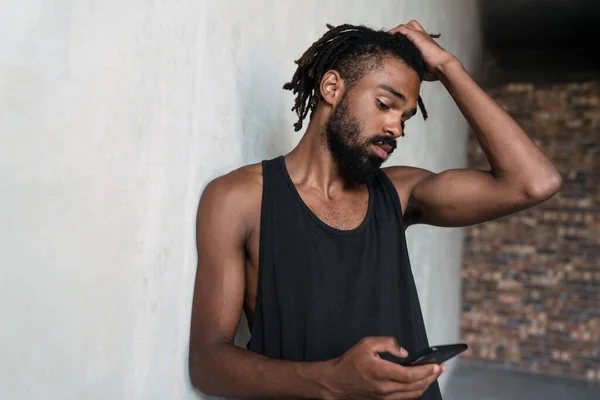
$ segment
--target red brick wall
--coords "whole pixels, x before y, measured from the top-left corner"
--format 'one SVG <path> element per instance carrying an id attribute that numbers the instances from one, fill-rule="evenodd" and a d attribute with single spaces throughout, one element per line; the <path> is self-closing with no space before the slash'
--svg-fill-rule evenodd
<path id="1" fill-rule="evenodd" d="M 559 194 L 536 208 L 466 229 L 463 277 L 463 311 L 461 321 L 461 337 L 471 346 L 465 358 L 538 372 L 600 380 L 600 92 L 600 83 L 588 82 L 556 85 L 510 84 L 490 90 L 491 95 L 510 113 L 551 160 L 563 176 L 563 185 Z M 472 167 L 489 168 L 484 156 L 472 134 L 469 145 L 469 162 Z"/>

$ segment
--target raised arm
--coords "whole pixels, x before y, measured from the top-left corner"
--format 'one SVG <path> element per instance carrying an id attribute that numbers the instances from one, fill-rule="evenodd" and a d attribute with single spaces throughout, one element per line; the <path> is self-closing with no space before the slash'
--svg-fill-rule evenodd
<path id="1" fill-rule="evenodd" d="M 560 189 L 561 177 L 550 162 L 520 127 L 494 100 L 479 87 L 454 56 L 440 48 L 415 20 L 405 25 L 401 25 L 393 30 L 407 35 L 422 52 L 430 80 L 440 80 L 453 98 L 474 132 L 480 145 L 490 164 L 491 171 L 483 171 L 472 169 L 455 169 L 436 174 L 427 171 L 414 169 L 409 173 L 412 183 L 405 218 L 409 224 L 422 223 L 441 226 L 466 226 L 490 220 L 534 206 L 548 199 Z"/>

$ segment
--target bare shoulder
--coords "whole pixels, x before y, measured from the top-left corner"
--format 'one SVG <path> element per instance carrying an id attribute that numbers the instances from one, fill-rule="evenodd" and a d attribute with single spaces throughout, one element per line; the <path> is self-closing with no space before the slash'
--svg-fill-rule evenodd
<path id="1" fill-rule="evenodd" d="M 230 172 L 214 179 L 208 184 L 204 190 L 200 201 L 199 214 L 209 215 L 215 217 L 220 215 L 234 225 L 244 229 L 248 234 L 248 230 L 252 228 L 257 215 L 260 211 L 260 206 L 262 198 L 263 177 L 261 164 L 257 163 L 244 166 Z"/>
<path id="2" fill-rule="evenodd" d="M 260 163 L 243 166 L 230 172 L 214 179 L 208 184 L 204 191 L 217 192 L 221 195 L 235 196 L 244 194 L 249 195 L 248 191 L 253 192 L 262 190 L 262 167 Z"/>
<path id="3" fill-rule="evenodd" d="M 424 179 L 432 175 L 433 173 L 425 169 L 408 166 L 389 166 L 382 169 L 390 179 L 394 185 L 398 193 L 404 215 L 406 213 L 411 194 L 415 186 Z"/>

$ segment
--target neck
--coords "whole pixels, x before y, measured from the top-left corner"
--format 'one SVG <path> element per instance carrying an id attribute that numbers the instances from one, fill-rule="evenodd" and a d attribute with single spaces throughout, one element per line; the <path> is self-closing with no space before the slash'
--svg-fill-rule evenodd
<path id="1" fill-rule="evenodd" d="M 328 113 L 321 110 L 317 110 L 309 124 L 305 133 L 295 148 L 285 156 L 287 169 L 293 180 L 303 185 L 309 186 L 313 189 L 328 195 L 341 190 L 355 189 L 361 186 L 355 183 L 347 181 L 341 174 L 339 166 L 328 148 L 325 130 L 325 126 L 329 117 Z"/>

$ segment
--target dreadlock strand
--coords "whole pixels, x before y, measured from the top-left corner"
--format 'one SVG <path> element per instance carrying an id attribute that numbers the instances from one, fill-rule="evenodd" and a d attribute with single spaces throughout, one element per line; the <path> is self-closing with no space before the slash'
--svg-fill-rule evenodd
<path id="1" fill-rule="evenodd" d="M 427 112 L 425 108 L 424 103 L 421 96 L 419 94 L 418 101 L 418 105 L 423 116 L 424 120 L 427 120 L 428 116 Z"/>
<path id="2" fill-rule="evenodd" d="M 339 54 L 346 50 L 348 46 L 343 40 L 338 39 L 331 42 L 329 46 L 324 48 L 324 42 L 317 42 L 301 57 L 300 66 L 297 71 L 298 76 L 306 70 L 303 85 L 302 95 L 297 97 L 293 110 L 297 111 L 299 121 L 294 125 L 296 132 L 302 128 L 302 122 L 306 117 L 311 109 L 314 110 L 320 98 L 319 90 L 320 80 L 315 79 L 315 77 L 321 77 L 327 68 L 331 66 L 337 59 Z M 284 88 L 293 89 L 294 93 L 300 90 L 298 83 L 293 79 L 294 84 L 284 85 Z M 313 52 L 312 47 L 323 51 Z M 326 35 L 322 40 L 327 40 L 329 35 Z"/>

